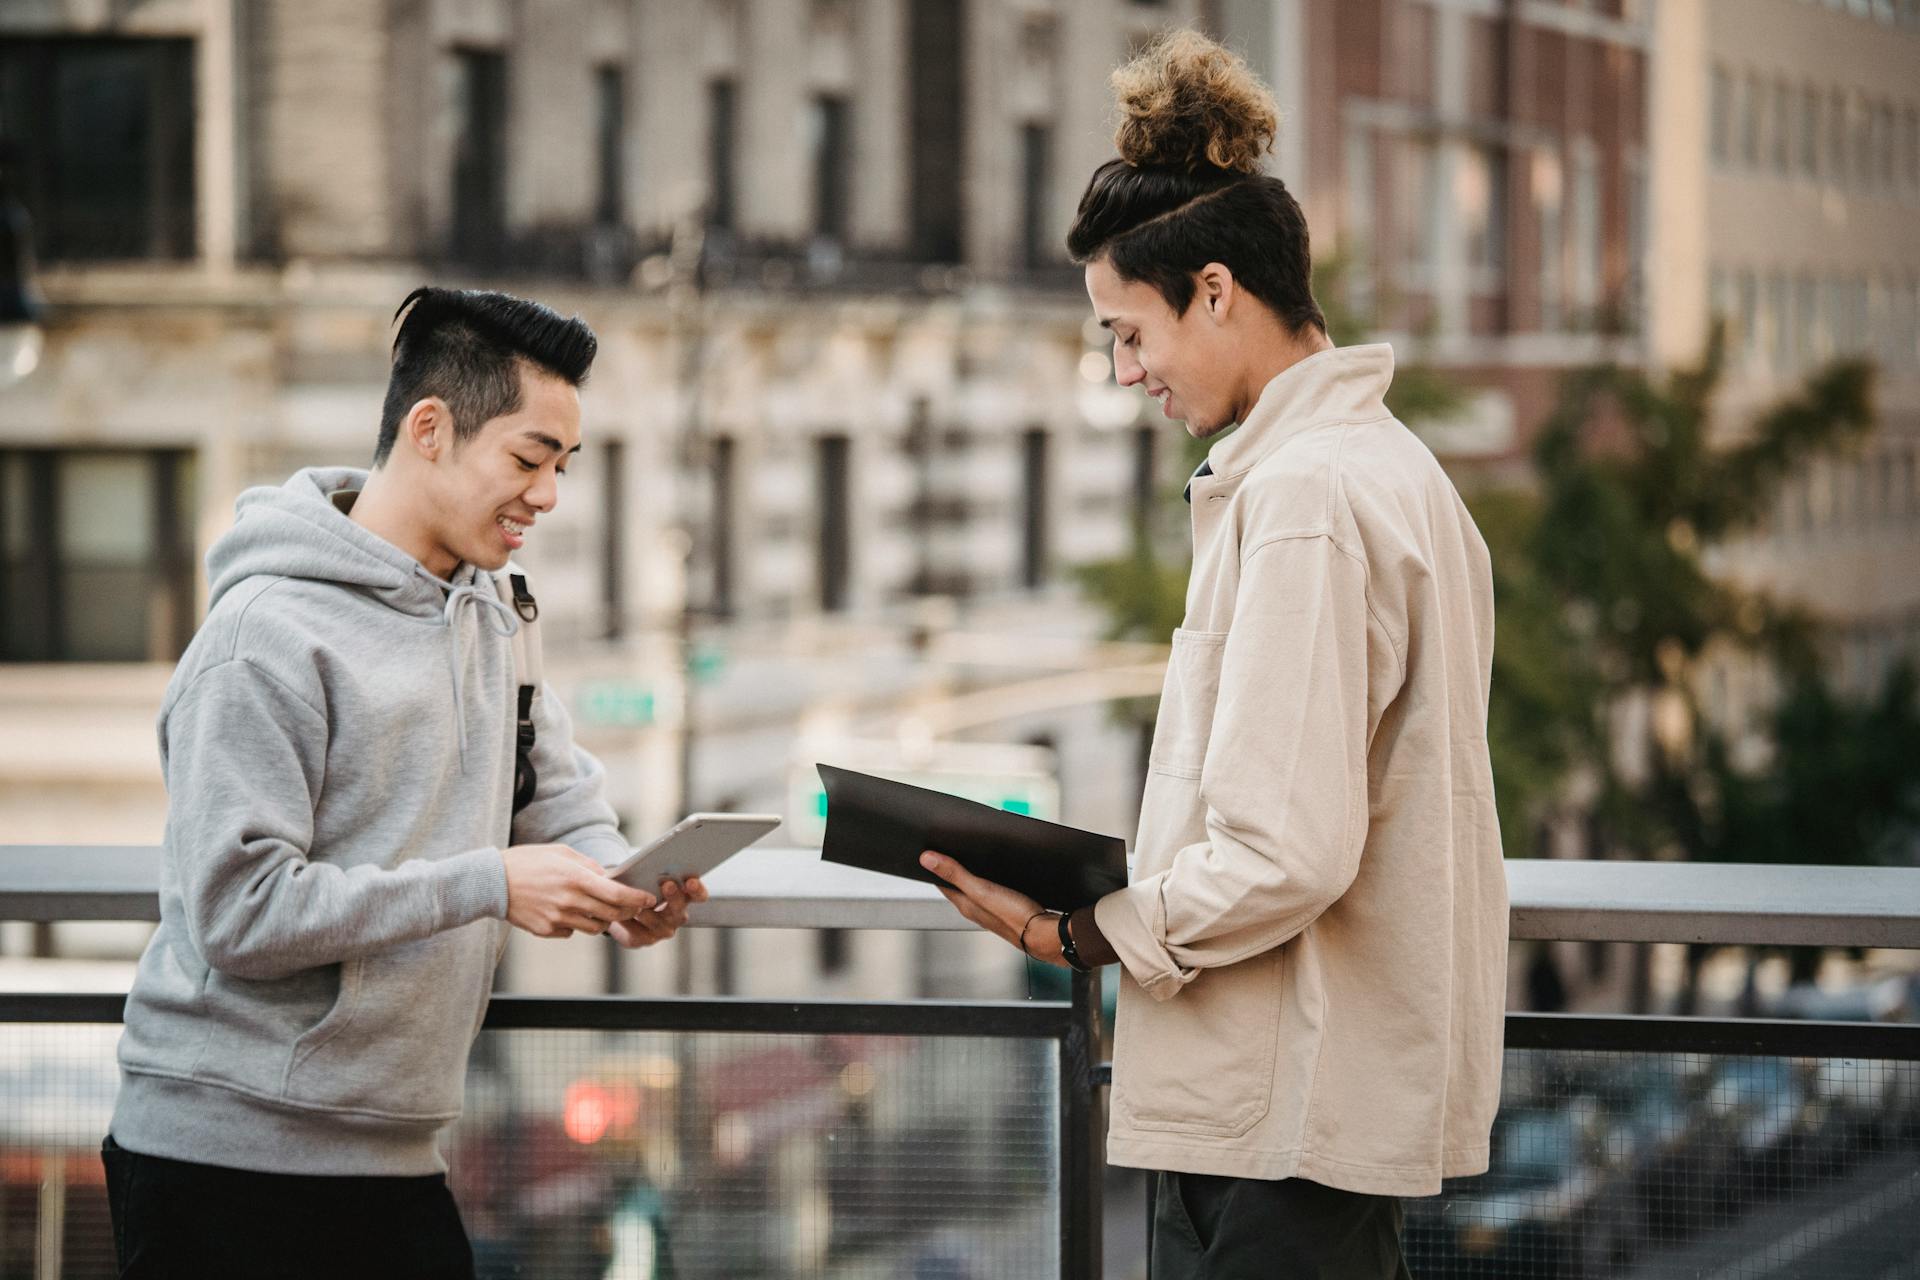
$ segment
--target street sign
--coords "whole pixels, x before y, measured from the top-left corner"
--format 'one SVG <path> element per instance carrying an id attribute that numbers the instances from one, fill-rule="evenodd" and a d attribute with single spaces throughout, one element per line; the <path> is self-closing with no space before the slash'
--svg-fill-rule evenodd
<path id="1" fill-rule="evenodd" d="M 583 685 L 576 696 L 576 713 L 582 723 L 602 727 L 649 727 L 657 721 L 656 695 L 651 686 L 619 681 L 599 681 Z"/>

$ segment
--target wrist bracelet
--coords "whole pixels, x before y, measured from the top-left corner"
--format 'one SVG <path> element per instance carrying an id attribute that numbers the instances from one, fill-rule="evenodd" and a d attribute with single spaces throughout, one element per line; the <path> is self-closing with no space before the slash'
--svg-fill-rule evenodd
<path id="1" fill-rule="evenodd" d="M 1046 915 L 1056 914 L 1043 908 L 1027 918 L 1019 934 L 1018 941 L 1020 949 L 1027 958 L 1031 960 L 1036 959 L 1027 947 L 1026 938 L 1027 932 L 1034 920 Z"/>
<path id="2" fill-rule="evenodd" d="M 1090 967 L 1083 962 L 1075 946 L 1070 929 L 1070 914 L 1060 912 L 1058 930 L 1063 957 L 1074 971 L 1080 973 L 1090 973 Z"/>

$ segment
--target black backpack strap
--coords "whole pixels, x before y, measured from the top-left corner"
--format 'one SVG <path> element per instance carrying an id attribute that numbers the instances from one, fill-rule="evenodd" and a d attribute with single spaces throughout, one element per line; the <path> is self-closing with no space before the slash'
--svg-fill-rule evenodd
<path id="1" fill-rule="evenodd" d="M 493 575 L 501 597 L 511 604 L 521 624 L 511 640 L 516 686 L 516 755 L 512 802 L 513 813 L 517 815 L 533 799 L 538 783 L 532 757 L 536 736 L 534 708 L 540 694 L 542 679 L 542 658 L 538 628 L 539 607 L 522 569 L 510 563 Z"/>

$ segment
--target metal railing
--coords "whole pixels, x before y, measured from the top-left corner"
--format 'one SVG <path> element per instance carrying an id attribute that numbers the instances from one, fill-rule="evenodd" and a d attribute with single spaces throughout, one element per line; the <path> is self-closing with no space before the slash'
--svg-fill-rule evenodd
<path id="1" fill-rule="evenodd" d="M 1409 1207 L 1408 1245 L 1420 1275 L 1668 1275 L 1789 1276 L 1827 1265 L 1844 1245 L 1846 1266 L 1909 1247 L 1920 1202 L 1920 1025 L 1513 1013 L 1507 1017 L 1508 1083 L 1491 1174 Z M 567 1037 L 583 1060 L 613 1064 L 607 1088 L 625 1089 L 617 1064 L 683 1055 L 678 1069 L 728 1080 L 757 1036 L 805 1046 L 804 1060 L 833 1067 L 832 1115 L 799 1140 L 816 1148 L 844 1143 L 898 1175 L 923 1160 L 925 1213 L 859 1182 L 858 1162 L 815 1150 L 812 1165 L 839 1203 L 800 1235 L 809 1267 L 732 1255 L 721 1274 L 1059 1275 L 1082 1280 L 1102 1274 L 1100 1047 L 1096 988 L 1076 978 L 1067 1001 L 845 1001 L 495 997 L 475 1057 L 477 1077 L 535 1037 Z M 1523 861 L 1508 864 L 1513 938 L 1920 949 L 1920 869 Z M 820 862 L 814 850 L 752 850 L 715 872 L 699 927 L 968 929 L 933 888 Z M 157 850 L 0 845 L 0 919 L 51 921 L 157 919 Z M 0 1031 L 118 1022 L 123 995 L 0 995 Z M 998 1260 L 956 1264 L 883 1252 L 887 1234 L 938 1237 L 939 1202 L 973 1197 L 964 1240 L 999 1239 Z M 727 1100 L 674 1093 L 677 1133 L 652 1135 L 684 1160 L 692 1143 L 723 1149 L 737 1138 Z M 520 1072 L 556 1098 L 594 1075 L 567 1054 L 521 1051 Z M 651 1275 L 611 1264 L 636 1213 L 609 1207 L 606 1189 L 583 1221 L 619 1237 L 583 1275 Z M 699 1187 L 679 1185 L 680 1208 L 647 1221 L 683 1221 L 729 1177 L 732 1152 L 707 1150 Z M 480 1186 L 502 1175 L 471 1152 L 464 1125 L 449 1144 L 456 1185 Z M 708 1274 L 685 1256 L 738 1233 L 682 1229 L 680 1275 Z M 914 1108 L 981 1113 L 957 1128 L 915 1123 Z M 891 1089 L 899 1115 L 875 1125 L 870 1100 Z M 664 1177 L 618 1192 L 631 1205 L 666 1186 Z M 636 1136 L 620 1157 L 633 1164 L 646 1144 Z M 577 1155 L 578 1132 L 553 1147 Z"/>

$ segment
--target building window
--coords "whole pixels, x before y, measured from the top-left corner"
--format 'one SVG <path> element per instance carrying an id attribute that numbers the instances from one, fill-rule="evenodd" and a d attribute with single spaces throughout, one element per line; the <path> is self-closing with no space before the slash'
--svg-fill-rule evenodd
<path id="1" fill-rule="evenodd" d="M 601 581 L 602 635 L 610 641 L 623 637 L 626 611 L 626 563 L 624 534 L 629 520 L 626 496 L 626 446 L 624 440 L 613 438 L 597 443 L 595 462 L 602 468 L 601 537 Z"/>
<path id="2" fill-rule="evenodd" d="M 1897 181 L 1898 167 L 1896 156 L 1898 144 L 1896 133 L 1896 117 L 1891 104 L 1883 103 L 1874 108 L 1874 145 L 1877 178 L 1882 191 L 1892 195 Z"/>
<path id="3" fill-rule="evenodd" d="M 1154 514 L 1157 509 L 1158 487 L 1158 430 L 1150 425 L 1134 428 L 1131 498 L 1132 530 L 1137 541 L 1151 538 L 1155 525 Z"/>
<path id="4" fill-rule="evenodd" d="M 187 39 L 13 38 L 0 40 L 0 143 L 13 152 L 19 195 L 33 219 L 37 254 L 45 260 L 188 259 L 196 253 L 193 41 Z"/>
<path id="5" fill-rule="evenodd" d="M 1750 370 L 1758 367 L 1761 344 L 1758 315 L 1760 303 L 1758 284 L 1753 271 L 1741 271 L 1737 278 L 1737 336 L 1740 367 Z"/>
<path id="6" fill-rule="evenodd" d="M 596 133 L 596 186 L 595 219 L 603 227 L 619 227 L 625 224 L 626 97 L 624 72 L 617 66 L 602 66 L 595 71 Z"/>
<path id="7" fill-rule="evenodd" d="M 1843 185 L 1847 182 L 1850 168 L 1848 150 L 1848 106 L 1845 94 L 1836 90 L 1830 95 L 1827 122 L 1828 175 L 1835 185 Z"/>
<path id="8" fill-rule="evenodd" d="M 827 613 L 846 610 L 850 593 L 851 550 L 849 465 L 850 443 L 844 434 L 820 437 L 816 442 L 817 580 L 819 607 Z"/>
<path id="9" fill-rule="evenodd" d="M 710 611 L 718 617 L 730 617 L 735 609 L 736 471 L 736 445 L 733 437 L 721 436 L 711 441 L 709 460 L 711 577 L 709 604 Z"/>
<path id="10" fill-rule="evenodd" d="M 708 175 L 709 183 L 707 219 L 710 227 L 723 231 L 734 231 L 736 219 L 736 153 L 737 149 L 736 86 L 732 80 L 723 78 L 711 81 L 708 86 Z"/>
<path id="11" fill-rule="evenodd" d="M 849 219 L 850 165 L 849 103 L 842 97 L 822 95 L 814 98 L 809 119 L 809 132 L 812 151 L 813 201 L 813 233 L 818 238 L 839 243 L 846 239 Z"/>
<path id="12" fill-rule="evenodd" d="M 1030 123 L 1021 128 L 1022 187 L 1021 266 L 1030 270 L 1043 266 L 1052 258 L 1055 235 L 1049 212 L 1052 181 L 1052 129 L 1046 125 Z"/>
<path id="13" fill-rule="evenodd" d="M 1039 427 L 1024 431 L 1022 437 L 1022 585 L 1028 589 L 1037 589 L 1045 583 L 1048 557 L 1048 496 L 1049 484 L 1048 433 Z"/>
<path id="14" fill-rule="evenodd" d="M 182 653 L 194 629 L 193 466 L 190 452 L 173 450 L 0 450 L 0 662 L 120 661 L 173 661 Z"/>
<path id="15" fill-rule="evenodd" d="M 1790 171 L 1792 156 L 1792 90 L 1783 80 L 1774 84 L 1772 90 L 1772 123 L 1770 143 L 1771 164 L 1775 173 L 1784 176 Z"/>
<path id="16" fill-rule="evenodd" d="M 1395 203 L 1397 243 L 1408 287 L 1425 292 L 1433 287 L 1433 268 L 1438 259 L 1442 210 L 1439 202 L 1445 194 L 1440 186 L 1438 148 L 1431 139 L 1406 138 L 1401 141 L 1399 171 Z"/>
<path id="17" fill-rule="evenodd" d="M 1343 232 L 1340 249 L 1349 266 L 1350 304 L 1363 314 L 1371 314 L 1378 249 L 1374 223 L 1375 193 L 1374 170 L 1374 139 L 1372 129 L 1364 124 L 1348 123 L 1345 129 Z"/>
<path id="18" fill-rule="evenodd" d="M 1532 196 L 1539 237 L 1539 276 L 1540 330 L 1555 331 L 1563 322 L 1564 288 L 1563 173 L 1560 157 L 1553 151 L 1541 150 L 1534 153 L 1532 167 Z"/>
<path id="19" fill-rule="evenodd" d="M 1777 273 L 1769 276 L 1767 282 L 1767 323 L 1770 348 L 1771 373 L 1778 378 L 1785 375 L 1793 368 L 1793 331 L 1790 320 L 1792 294 L 1790 282 L 1785 276 Z"/>
<path id="20" fill-rule="evenodd" d="M 1466 251 L 1466 259 L 1473 276 L 1472 287 L 1481 290 L 1497 289 L 1503 276 L 1505 260 L 1505 225 L 1506 161 L 1504 151 L 1496 147 L 1478 146 L 1466 150 L 1455 173 L 1455 206 Z"/>
<path id="21" fill-rule="evenodd" d="M 1871 189 L 1875 180 L 1872 131 L 1872 111 L 1861 94 L 1850 95 L 1848 110 L 1850 144 L 1849 151 L 1849 167 L 1857 187 L 1863 190 Z"/>
<path id="22" fill-rule="evenodd" d="M 1766 83 L 1757 75 L 1750 75 L 1745 79 L 1741 117 L 1741 140 L 1740 157 L 1743 164 L 1750 169 L 1759 168 L 1762 156 L 1762 137 L 1767 99 Z"/>
<path id="23" fill-rule="evenodd" d="M 1713 161 L 1723 166 L 1729 161 L 1731 153 L 1733 98 L 1733 80 L 1724 67 L 1716 66 L 1712 69 L 1710 84 L 1710 153 Z"/>
<path id="24" fill-rule="evenodd" d="M 1581 323 L 1590 323 L 1601 302 L 1603 245 L 1602 237 L 1600 153 L 1590 139 L 1576 139 L 1572 156 L 1571 193 L 1569 216 L 1572 261 L 1570 285 L 1572 308 Z"/>
<path id="25" fill-rule="evenodd" d="M 962 0 L 911 0 L 907 17 L 910 151 L 909 196 L 912 249 L 919 261 L 957 264 L 962 260 L 965 164 L 964 133 L 966 72 L 965 9 Z"/>
<path id="26" fill-rule="evenodd" d="M 497 266 L 504 259 L 506 235 L 506 112 L 507 96 L 505 55 L 490 51 L 464 50 L 455 53 L 459 79 L 454 172 L 453 253 L 458 260 L 474 266 Z"/>
<path id="27" fill-rule="evenodd" d="M 1810 368 L 1821 357 L 1817 286 L 1811 277 L 1802 276 L 1794 284 L 1795 297 L 1793 305 L 1794 365 L 1800 369 Z"/>
<path id="28" fill-rule="evenodd" d="M 1798 129 L 1797 133 L 1798 167 L 1802 176 L 1813 179 L 1818 177 L 1818 155 L 1821 132 L 1820 120 L 1821 96 L 1818 90 L 1808 87 L 1801 89 Z"/>
<path id="29" fill-rule="evenodd" d="M 1623 178 L 1626 191 L 1626 257 L 1622 304 L 1623 318 L 1628 332 L 1638 333 L 1644 330 L 1646 293 L 1644 271 L 1647 255 L 1650 188 L 1645 155 L 1634 149 L 1623 160 Z"/>

